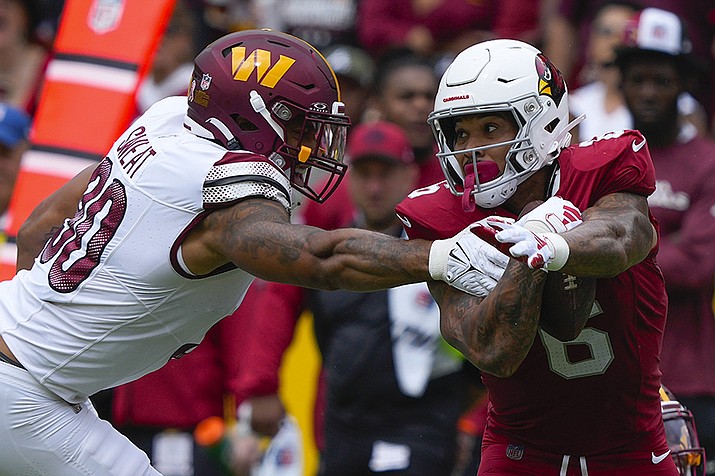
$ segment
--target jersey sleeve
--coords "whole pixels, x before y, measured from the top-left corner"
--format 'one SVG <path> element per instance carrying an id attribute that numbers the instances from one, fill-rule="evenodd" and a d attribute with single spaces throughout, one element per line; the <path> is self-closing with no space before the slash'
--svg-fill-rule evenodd
<path id="1" fill-rule="evenodd" d="M 445 181 L 415 190 L 408 195 L 402 202 L 398 204 L 395 210 L 402 223 L 406 233 L 409 239 L 424 239 L 431 240 L 449 238 L 460 232 L 468 225 L 485 217 L 489 214 L 513 217 L 513 215 L 502 209 L 482 210 L 478 208 L 470 212 L 464 211 L 461 203 L 461 199 L 450 192 Z"/>
<path id="2" fill-rule="evenodd" d="M 229 152 L 219 161 L 211 167 L 204 181 L 202 195 L 205 210 L 228 207 L 243 199 L 251 197 L 262 197 L 279 202 L 290 213 L 292 192 L 289 180 L 281 169 L 264 156 L 246 152 Z"/>
<path id="3" fill-rule="evenodd" d="M 562 152 L 559 161 L 562 170 L 561 187 L 559 194 L 569 199 L 582 209 L 592 205 L 603 196 L 613 193 L 624 192 L 647 196 L 655 191 L 655 170 L 645 139 L 640 132 L 633 130 L 624 131 L 612 132 L 569 148 Z"/>

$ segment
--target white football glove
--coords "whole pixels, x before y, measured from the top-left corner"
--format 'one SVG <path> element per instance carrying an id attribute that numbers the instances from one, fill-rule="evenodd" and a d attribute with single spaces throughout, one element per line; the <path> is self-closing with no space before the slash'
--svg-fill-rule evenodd
<path id="1" fill-rule="evenodd" d="M 543 203 L 520 218 L 516 223 L 536 233 L 561 233 L 569 230 L 582 223 L 581 216 L 581 211 L 569 201 L 559 197 L 555 196 L 550 198 Z"/>
<path id="2" fill-rule="evenodd" d="M 498 230 L 494 236 L 499 243 L 514 244 L 507 249 L 512 256 L 528 265 L 531 269 L 543 269 L 549 271 L 555 271 L 561 269 L 567 262 L 570 252 L 569 245 L 563 237 L 556 233 L 535 233 L 524 227 L 515 223 L 509 223 L 498 217 L 485 219 L 487 226 L 494 230 Z"/>
<path id="3" fill-rule="evenodd" d="M 430 250 L 429 263 L 430 274 L 433 279 L 447 282 L 451 286 L 464 292 L 483 298 L 487 296 L 494 288 L 501 277 L 508 262 L 508 257 L 492 246 L 475 235 L 472 231 L 474 223 L 452 238 L 434 241 Z"/>

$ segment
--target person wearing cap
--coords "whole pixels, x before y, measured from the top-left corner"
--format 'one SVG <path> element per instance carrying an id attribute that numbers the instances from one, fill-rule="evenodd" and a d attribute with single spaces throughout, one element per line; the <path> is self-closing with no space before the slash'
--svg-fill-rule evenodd
<path id="1" fill-rule="evenodd" d="M 30 124 L 30 118 L 25 112 L 4 103 L 0 103 L 0 234 L 2 230 L 2 217 L 8 207 L 19 171 L 21 158 L 28 146 L 28 135 Z"/>
<path id="2" fill-rule="evenodd" d="M 371 293 L 326 292 L 266 283 L 251 299 L 257 309 L 272 309 L 257 315 L 246 339 L 247 353 L 257 364 L 245 367 L 244 382 L 266 380 L 264 364 L 273 360 L 269 341 L 274 339 L 277 322 L 293 321 L 306 309 L 313 312 L 315 333 L 322 360 L 324 390 L 318 394 L 316 413 L 317 438 L 321 458 L 319 474 L 344 476 L 373 474 L 385 471 L 397 475 L 450 475 L 456 456 L 457 420 L 468 406 L 468 390 L 474 377 L 461 359 L 448 350 L 439 335 L 438 309 L 424 284 Z M 398 236 L 402 235 L 402 226 L 393 209 L 417 184 L 418 172 L 412 150 L 401 128 L 393 123 L 377 122 L 357 126 L 351 130 L 346 154 L 351 170 L 346 181 L 355 209 L 352 226 Z M 303 305 L 297 310 L 286 307 L 286 295 Z"/>
<path id="3" fill-rule="evenodd" d="M 576 129 L 579 141 L 585 141 L 614 130 L 633 129 L 633 120 L 630 112 L 626 106 L 620 86 L 620 72 L 615 63 L 616 49 L 624 41 L 624 30 L 630 18 L 640 10 L 633 2 L 622 0 L 610 0 L 602 4 L 589 28 L 587 48 L 587 62 L 581 70 L 580 75 L 582 86 L 571 92 L 569 107 L 573 118 L 584 114 L 585 118 Z M 701 133 L 707 132 L 707 115 L 705 109 L 691 93 L 684 91 L 678 98 L 678 113 L 683 121 L 688 121 L 697 127 Z"/>
<path id="4" fill-rule="evenodd" d="M 697 74 L 680 18 L 667 11 L 649 8 L 635 17 L 627 30 L 626 44 L 618 52 L 617 62 L 622 72 L 622 87 L 626 103 L 633 116 L 635 126 L 646 138 L 656 172 L 656 191 L 649 199 L 650 209 L 660 225 L 661 238 L 658 263 L 664 275 L 669 299 L 667 322 L 663 340 L 661 367 L 663 383 L 691 410 L 698 423 L 700 440 L 709 456 L 715 455 L 715 363 L 715 322 L 712 305 L 715 270 L 715 255 L 712 250 L 715 240 L 715 142 L 698 133 L 692 125 L 678 121 L 677 108 L 678 97 L 685 91 L 691 75 Z M 715 474 L 712 463 L 708 474 Z"/>
<path id="5" fill-rule="evenodd" d="M 372 57 L 364 50 L 356 46 L 345 44 L 335 44 L 325 49 L 323 53 L 339 80 L 346 108 L 346 113 L 357 123 L 361 122 L 367 106 L 374 80 L 376 66 Z"/>

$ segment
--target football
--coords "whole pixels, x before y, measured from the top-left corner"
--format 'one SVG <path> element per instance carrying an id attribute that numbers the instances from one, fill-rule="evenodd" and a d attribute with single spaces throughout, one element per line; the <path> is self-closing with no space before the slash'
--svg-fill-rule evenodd
<path id="1" fill-rule="evenodd" d="M 541 313 L 539 325 L 545 332 L 562 341 L 569 341 L 575 339 L 586 321 L 590 315 L 595 297 L 596 287 L 596 279 L 570 276 L 557 271 L 549 271 L 543 291 L 541 306 Z M 523 208 L 520 217 L 537 207 L 543 201 L 532 201 Z"/>
<path id="2" fill-rule="evenodd" d="M 596 292 L 596 278 L 587 278 L 570 276 L 556 271 L 549 271 L 543 291 L 539 325 L 545 332 L 562 341 L 570 341 L 577 337 L 585 322 L 590 316 Z"/>

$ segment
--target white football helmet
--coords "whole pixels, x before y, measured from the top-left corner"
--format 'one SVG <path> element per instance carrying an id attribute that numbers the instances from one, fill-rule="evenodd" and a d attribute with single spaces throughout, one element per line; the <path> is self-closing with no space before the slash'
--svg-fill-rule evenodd
<path id="1" fill-rule="evenodd" d="M 539 50 L 524 42 L 505 39 L 498 39 L 479 43 L 461 52 L 454 60 L 441 78 L 434 109 L 428 118 L 440 150 L 437 154 L 451 191 L 457 195 L 470 194 L 478 206 L 489 208 L 499 206 L 512 196 L 520 184 L 538 170 L 552 163 L 562 148 L 570 145 L 571 137 L 570 131 L 582 118 L 569 122 L 569 114 L 567 89 L 561 74 Z M 455 117 L 507 110 L 512 114 L 520 130 L 513 140 L 487 146 L 463 150 L 455 150 Z M 483 184 L 479 182 L 476 151 L 511 144 L 506 159 L 506 169 L 495 179 L 492 173 Z M 466 175 L 456 158 L 457 154 L 471 154 L 473 168 Z M 471 200 L 467 196 L 465 205 Z"/>

